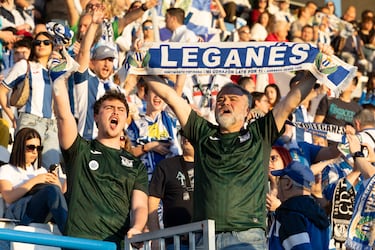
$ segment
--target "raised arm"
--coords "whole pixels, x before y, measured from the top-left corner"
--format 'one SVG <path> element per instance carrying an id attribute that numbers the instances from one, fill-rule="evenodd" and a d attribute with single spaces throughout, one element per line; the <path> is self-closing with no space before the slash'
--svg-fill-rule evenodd
<path id="1" fill-rule="evenodd" d="M 54 108 L 57 121 L 59 142 L 62 149 L 68 149 L 73 143 L 78 135 L 78 131 L 76 123 L 73 115 L 71 111 L 67 86 L 68 72 L 55 80 L 53 84 L 53 92 Z"/>
<path id="2" fill-rule="evenodd" d="M 124 28 L 129 24 L 134 21 L 143 16 L 144 12 L 149 9 L 152 8 L 157 5 L 158 1 L 156 0 L 149 0 L 144 3 L 143 3 L 141 8 L 136 9 L 129 11 L 120 19 L 119 18 L 118 33 L 121 34 Z"/>
<path id="3" fill-rule="evenodd" d="M 375 175 L 375 169 L 374 167 L 369 160 L 369 158 L 363 157 L 357 157 L 354 161 L 354 169 L 358 169 L 361 173 L 361 174 L 365 180 L 366 179 L 370 178 Z M 356 152 L 361 151 L 361 144 L 357 135 L 349 134 L 347 132 L 346 136 L 348 140 L 349 144 L 350 153 L 352 154 Z M 374 153 L 373 149 L 369 149 L 369 154 L 374 154 Z"/>
<path id="4" fill-rule="evenodd" d="M 78 63 L 80 64 L 80 66 L 78 70 L 80 72 L 84 72 L 89 66 L 90 61 L 91 51 L 90 51 L 95 39 L 97 30 L 98 30 L 103 20 L 104 15 L 103 10 L 102 8 L 97 8 L 95 7 L 92 12 L 92 21 L 85 35 L 82 40 L 79 52 L 76 58 Z"/>
<path id="5" fill-rule="evenodd" d="M 170 106 L 176 115 L 183 129 L 186 124 L 191 111 L 191 107 L 182 97 L 178 95 L 174 89 L 169 86 L 165 84 L 164 80 L 158 76 L 146 76 L 142 76 L 150 88 Z"/>
<path id="6" fill-rule="evenodd" d="M 309 94 L 313 87 L 316 81 L 316 78 L 309 71 L 305 71 L 300 74 L 304 74 L 304 78 L 294 87 L 292 89 L 285 98 L 280 101 L 272 110 L 278 130 L 280 131 L 289 115 L 301 102 Z"/>

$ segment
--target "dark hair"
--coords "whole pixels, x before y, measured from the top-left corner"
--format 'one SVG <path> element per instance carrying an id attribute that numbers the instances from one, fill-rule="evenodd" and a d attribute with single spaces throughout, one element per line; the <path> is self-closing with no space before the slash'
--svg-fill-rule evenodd
<path id="1" fill-rule="evenodd" d="M 28 37 L 24 37 L 20 40 L 16 41 L 13 45 L 13 49 L 19 48 L 21 47 L 25 47 L 31 50 L 32 48 L 32 38 Z"/>
<path id="2" fill-rule="evenodd" d="M 183 24 L 185 19 L 185 11 L 183 9 L 179 8 L 168 8 L 166 12 L 168 15 L 176 17 L 177 21 L 181 24 Z"/>
<path id="3" fill-rule="evenodd" d="M 101 97 L 96 101 L 93 108 L 94 108 L 94 114 L 98 114 L 99 112 L 100 107 L 104 101 L 109 100 L 118 100 L 122 102 L 125 105 L 127 116 L 129 115 L 129 108 L 125 95 L 119 91 L 115 90 L 111 90 L 109 91 L 108 91 Z"/>
<path id="4" fill-rule="evenodd" d="M 266 93 L 266 90 L 269 88 L 274 88 L 276 91 L 276 99 L 274 104 L 271 105 L 274 106 L 280 101 L 281 97 L 281 93 L 279 87 L 275 84 L 268 84 L 265 88 L 264 92 Z"/>
<path id="5" fill-rule="evenodd" d="M 252 99 L 252 103 L 251 108 L 255 108 L 255 103 L 256 101 L 260 101 L 261 100 L 264 95 L 265 97 L 265 94 L 266 93 L 262 92 L 255 91 L 251 93 L 253 101 Z"/>
<path id="6" fill-rule="evenodd" d="M 149 23 L 153 24 L 152 20 L 148 19 L 146 19 L 142 24 L 142 28 L 144 28 L 144 26 L 148 23 Z"/>
<path id="7" fill-rule="evenodd" d="M 53 40 L 54 42 L 53 36 L 48 33 L 48 32 L 43 31 L 38 33 L 35 36 L 33 41 L 38 40 L 38 37 L 41 36 L 46 36 L 52 43 L 52 51 L 53 49 Z M 29 60 L 34 61 L 38 61 L 38 57 L 37 59 L 35 53 L 35 49 L 36 45 L 33 43 L 32 42 L 32 47 L 30 55 Z"/>
<path id="8" fill-rule="evenodd" d="M 129 10 L 132 9 L 136 8 L 134 6 L 137 4 L 142 4 L 142 2 L 138 0 L 137 0 L 133 2 L 132 2 L 129 7 Z"/>
<path id="9" fill-rule="evenodd" d="M 254 3 L 254 9 L 259 9 L 259 3 L 260 1 L 259 0 L 255 0 Z M 268 9 L 269 3 L 268 5 L 268 1 L 266 1 L 267 5 L 266 4 L 266 9 Z"/>
<path id="10" fill-rule="evenodd" d="M 302 31 L 306 29 L 308 29 L 308 28 L 313 30 L 314 29 L 312 25 L 308 24 L 307 24 L 303 26 L 301 30 Z"/>
<path id="11" fill-rule="evenodd" d="M 26 160 L 25 156 L 26 148 L 26 141 L 31 140 L 29 139 L 37 138 L 41 143 L 41 138 L 39 133 L 34 129 L 33 128 L 25 127 L 18 131 L 15 137 L 15 138 L 12 150 L 10 157 L 9 163 L 17 167 L 20 167 L 24 169 L 26 168 Z M 39 168 L 41 167 L 42 157 L 42 152 L 37 151 L 38 153 L 37 163 L 37 167 Z"/>
<path id="12" fill-rule="evenodd" d="M 369 17 L 368 14 L 372 13 L 374 16 L 374 12 L 372 10 L 368 9 L 367 9 L 363 11 L 362 11 L 361 15 L 361 19 L 363 20 L 367 17 Z"/>

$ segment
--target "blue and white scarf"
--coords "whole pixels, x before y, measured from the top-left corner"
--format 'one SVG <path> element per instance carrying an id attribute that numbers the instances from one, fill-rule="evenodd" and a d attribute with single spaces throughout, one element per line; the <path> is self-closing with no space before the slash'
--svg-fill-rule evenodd
<path id="1" fill-rule="evenodd" d="M 313 45 L 306 43 L 272 42 L 254 42 L 232 43 L 151 43 L 143 46 L 140 52 L 128 55 L 126 67 L 129 73 L 144 75 L 185 74 L 248 74 L 271 73 L 304 70 L 309 70 L 317 79 L 328 87 L 337 94 L 349 84 L 354 76 L 357 68 L 342 61 L 334 55 L 329 56 L 320 52 L 318 48 Z"/>
<path id="2" fill-rule="evenodd" d="M 374 249 L 375 245 L 375 180 L 375 176 L 370 178 L 368 183 L 362 193 L 358 192 L 357 197 L 356 203 L 353 214 L 352 219 L 350 223 L 349 228 L 348 238 L 346 242 L 346 246 L 351 249 L 358 250 L 369 250 Z"/>

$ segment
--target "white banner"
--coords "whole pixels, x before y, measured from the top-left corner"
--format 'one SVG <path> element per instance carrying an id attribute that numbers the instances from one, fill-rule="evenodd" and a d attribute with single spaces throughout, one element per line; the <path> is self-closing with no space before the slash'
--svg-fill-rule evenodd
<path id="1" fill-rule="evenodd" d="M 307 43 L 251 42 L 247 43 L 243 42 L 239 43 L 227 42 L 223 43 L 155 43 L 145 44 L 141 51 L 129 54 L 126 63 L 126 68 L 128 73 L 141 75 L 153 74 L 151 75 L 178 74 L 235 74 L 240 75 L 264 73 L 270 73 L 303 70 L 310 70 L 318 80 L 326 85 L 333 91 L 337 93 L 348 85 L 355 75 L 356 67 L 345 63 L 335 56 L 328 56 L 321 53 L 317 47 Z"/>

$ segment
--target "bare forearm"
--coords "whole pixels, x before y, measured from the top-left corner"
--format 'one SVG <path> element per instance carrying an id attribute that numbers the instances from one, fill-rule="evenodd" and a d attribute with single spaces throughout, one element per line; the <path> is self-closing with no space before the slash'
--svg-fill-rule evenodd
<path id="1" fill-rule="evenodd" d="M 148 211 L 147 207 L 139 207 L 134 210 L 133 209 L 134 215 L 134 223 L 132 227 L 137 229 L 140 231 L 141 231 L 145 228 L 147 221 L 148 215 Z"/>
<path id="2" fill-rule="evenodd" d="M 67 88 L 66 83 L 67 79 L 60 77 L 54 81 L 53 90 L 54 108 L 57 120 L 59 141 L 62 148 L 65 149 L 71 146 L 75 139 L 77 135 L 77 129 L 75 120 L 70 108 L 69 97 Z"/>
<path id="3" fill-rule="evenodd" d="M 79 71 L 81 72 L 87 69 L 90 59 L 90 50 L 95 38 L 98 27 L 99 29 L 99 24 L 95 23 L 91 23 L 85 35 L 82 40 L 79 52 L 77 56 L 76 57 L 77 61 L 80 65 Z"/>
<path id="4" fill-rule="evenodd" d="M 272 111 L 279 131 L 280 131 L 289 115 L 301 102 L 308 95 L 312 89 L 317 79 L 308 71 L 304 71 L 304 77 L 299 84 L 296 85 L 288 94 L 283 100 L 278 103 Z"/>
<path id="5" fill-rule="evenodd" d="M 191 112 L 191 108 L 189 104 L 181 97 L 177 94 L 175 90 L 165 84 L 161 78 L 157 76 L 144 76 L 144 78 L 149 87 L 168 104 L 176 115 L 182 127 L 184 127 Z"/>

